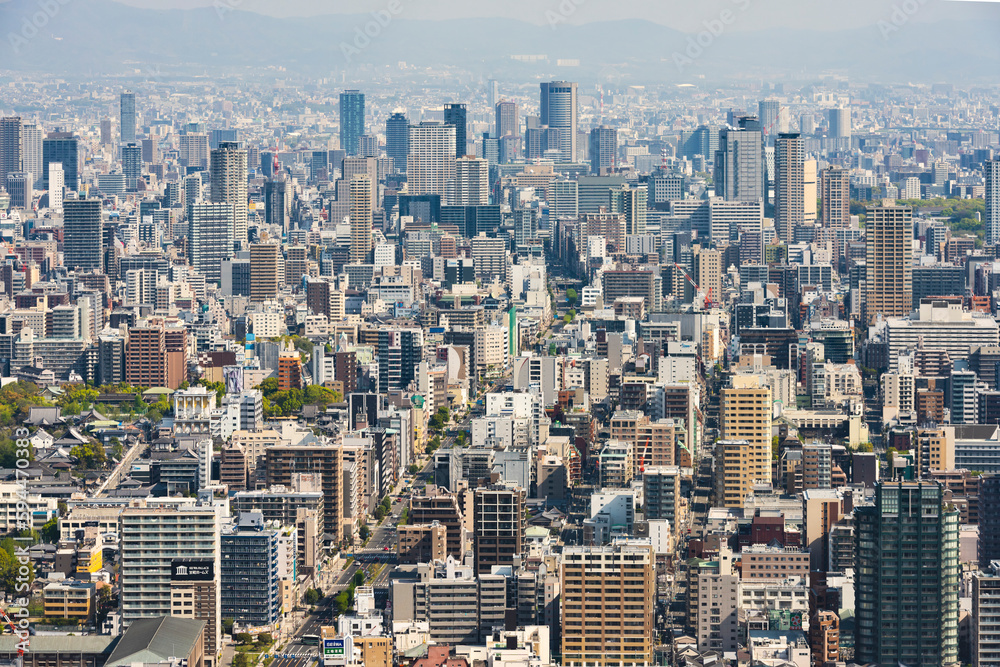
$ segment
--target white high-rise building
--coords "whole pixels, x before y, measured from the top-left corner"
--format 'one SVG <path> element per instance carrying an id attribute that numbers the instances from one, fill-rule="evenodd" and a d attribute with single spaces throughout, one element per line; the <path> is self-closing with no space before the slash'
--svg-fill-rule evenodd
<path id="1" fill-rule="evenodd" d="M 992 160 L 984 163 L 985 177 L 985 198 L 986 202 L 985 209 L 985 244 L 992 244 L 1000 243 L 1000 160 Z"/>
<path id="2" fill-rule="evenodd" d="M 794 230 L 805 222 L 804 142 L 799 134 L 780 134 L 775 145 L 775 196 L 774 219 L 775 228 L 779 238 L 786 243 L 794 242 Z"/>
<path id="3" fill-rule="evenodd" d="M 198 202 L 191 205 L 189 209 L 188 240 L 188 257 L 190 265 L 205 277 L 206 282 L 221 283 L 221 261 L 234 255 L 234 208 L 231 204 L 221 203 Z"/>
<path id="4" fill-rule="evenodd" d="M 35 183 L 41 183 L 43 179 L 43 131 L 36 123 L 26 123 L 21 127 L 22 137 L 22 171 L 31 173 Z"/>
<path id="5" fill-rule="evenodd" d="M 60 213 L 63 207 L 63 203 L 65 180 L 65 176 L 62 163 L 58 162 L 52 162 L 48 164 L 49 204 L 49 208 Z"/>
<path id="6" fill-rule="evenodd" d="M 476 206 L 489 204 L 489 181 L 488 176 L 489 164 L 485 159 L 468 156 L 457 159 L 455 163 L 455 175 L 454 184 L 447 199 L 448 205 L 461 206 Z"/>
<path id="7" fill-rule="evenodd" d="M 356 174 L 350 182 L 350 218 L 351 240 L 349 255 L 350 263 L 367 263 L 372 250 L 372 215 L 371 184 L 368 176 L 364 174 Z"/>
<path id="8" fill-rule="evenodd" d="M 216 203 L 227 203 L 233 207 L 233 236 L 235 246 L 241 247 L 248 242 L 248 189 L 247 150 L 240 148 L 239 142 L 220 142 L 219 147 L 211 152 L 211 202 Z"/>
<path id="9" fill-rule="evenodd" d="M 436 122 L 425 122 L 409 128 L 409 150 L 407 164 L 408 188 L 410 195 L 435 194 L 447 197 L 449 186 L 455 179 L 456 127 Z"/>

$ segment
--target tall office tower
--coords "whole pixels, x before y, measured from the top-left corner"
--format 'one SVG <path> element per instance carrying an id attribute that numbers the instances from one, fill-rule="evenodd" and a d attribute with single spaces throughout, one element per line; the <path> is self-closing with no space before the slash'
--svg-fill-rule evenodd
<path id="1" fill-rule="evenodd" d="M 313 150 L 309 159 L 309 167 L 310 171 L 309 176 L 310 181 L 315 182 L 322 178 L 329 180 L 329 152 L 326 150 Z"/>
<path id="2" fill-rule="evenodd" d="M 565 162 L 575 162 L 577 157 L 578 98 L 577 94 L 578 84 L 564 81 L 540 83 L 541 95 L 541 105 L 540 124 L 559 131 L 561 160 Z"/>
<path id="3" fill-rule="evenodd" d="M 8 173 L 21 171 L 22 159 L 22 143 L 21 127 L 22 121 L 20 117 L 2 117 L 0 121 L 0 182 L 4 182 Z"/>
<path id="4" fill-rule="evenodd" d="M 64 189 L 65 177 L 61 163 L 55 162 L 51 162 L 48 168 L 48 184 L 49 208 L 60 213 L 63 209 Z"/>
<path id="5" fill-rule="evenodd" d="M 574 180 L 558 180 L 550 183 L 548 195 L 549 203 L 549 219 L 576 219 L 579 215 L 579 199 L 578 182 Z"/>
<path id="6" fill-rule="evenodd" d="M 22 137 L 21 141 L 22 151 L 22 171 L 31 173 L 35 182 L 40 183 L 45 179 L 42 172 L 43 156 L 43 135 L 42 130 L 36 123 L 24 123 L 21 129 Z"/>
<path id="7" fill-rule="evenodd" d="M 529 244 L 537 238 L 538 234 L 538 223 L 535 209 L 515 209 L 512 213 L 513 217 L 514 235 L 514 239 L 515 245 L 519 246 Z"/>
<path id="8" fill-rule="evenodd" d="M 344 527 L 344 450 L 342 445 L 334 445 L 316 443 L 300 445 L 280 445 L 267 448 L 265 452 L 266 481 L 268 486 L 280 484 L 292 489 L 299 474 L 310 474 L 319 476 L 323 498 L 321 513 L 323 520 L 322 530 L 329 535 L 332 542 L 338 543 L 343 539 L 351 539 L 353 530 Z"/>
<path id="9" fill-rule="evenodd" d="M 248 185 L 247 152 L 236 142 L 220 142 L 219 147 L 211 152 L 211 202 L 216 203 L 225 203 L 233 206 L 233 243 L 236 250 L 248 242 Z"/>
<path id="10" fill-rule="evenodd" d="M 986 215 L 985 224 L 985 243 L 989 246 L 1000 242 L 1000 160 L 990 160 L 983 163 L 986 178 L 985 193 L 986 206 L 985 211 Z"/>
<path id="11" fill-rule="evenodd" d="M 837 139 L 850 139 L 852 135 L 851 111 L 849 107 L 837 107 L 829 110 L 829 137 Z"/>
<path id="12" fill-rule="evenodd" d="M 192 267 L 205 277 L 206 282 L 221 283 L 221 268 L 222 260 L 230 258 L 234 255 L 234 208 L 231 204 L 208 202 L 195 202 L 188 207 L 187 251 L 189 263 Z"/>
<path id="13" fill-rule="evenodd" d="M 467 142 L 468 138 L 467 131 L 467 110 L 465 104 L 451 103 L 444 106 L 444 124 L 455 127 L 456 132 L 455 153 L 456 159 L 464 156 L 468 153 Z"/>
<path id="14" fill-rule="evenodd" d="M 358 139 L 358 156 L 364 158 L 377 158 L 379 155 L 379 144 L 377 136 L 368 134 L 363 134 Z"/>
<path id="15" fill-rule="evenodd" d="M 561 582 L 563 618 L 562 637 L 562 664 L 568 667 L 647 667 L 654 664 L 654 605 L 648 603 L 655 594 L 655 558 L 652 547 L 639 541 L 617 539 L 611 545 L 598 547 L 572 546 L 564 548 L 561 569 Z"/>
<path id="16" fill-rule="evenodd" d="M 242 512 L 234 525 L 223 530 L 220 540 L 221 563 L 220 576 L 220 598 L 223 617 L 245 625 L 259 627 L 276 625 L 281 614 L 281 578 L 279 568 L 279 553 L 280 531 L 266 528 L 263 515 L 257 512 Z"/>
<path id="17" fill-rule="evenodd" d="M 489 80 L 487 90 L 487 103 L 490 108 L 493 108 L 498 102 L 500 98 L 499 87 L 498 81 L 494 80 Z"/>
<path id="18" fill-rule="evenodd" d="M 774 223 L 778 238 L 787 244 L 794 242 L 796 229 L 805 223 L 805 201 L 804 168 L 805 157 L 804 142 L 799 134 L 779 134 L 775 143 L 775 192 Z"/>
<path id="19" fill-rule="evenodd" d="M 68 269 L 95 269 L 100 270 L 102 250 L 102 208 L 100 199 L 76 199 L 63 202 L 64 220 L 64 266 Z"/>
<path id="20" fill-rule="evenodd" d="M 912 209 L 887 200 L 883 205 L 869 208 L 866 223 L 866 267 L 865 320 L 869 325 L 873 324 L 877 316 L 881 315 L 885 318 L 906 316 L 912 309 Z"/>
<path id="21" fill-rule="evenodd" d="M 518 110 L 518 106 L 516 102 L 503 101 L 496 104 L 495 109 L 495 136 L 500 139 L 509 136 L 520 136 Z"/>
<path id="22" fill-rule="evenodd" d="M 938 483 L 882 482 L 876 487 L 875 504 L 855 508 L 855 561 L 858 565 L 855 576 L 856 663 L 884 665 L 958 665 L 959 579 L 959 512 L 942 498 L 942 487 Z"/>
<path id="23" fill-rule="evenodd" d="M 258 303 L 276 299 L 284 274 L 281 246 L 276 243 L 256 243 L 250 245 L 250 302 Z"/>
<path id="24" fill-rule="evenodd" d="M 715 181 L 716 195 L 730 201 L 746 201 L 753 202 L 763 200 L 765 183 L 762 137 L 759 123 L 754 118 L 739 118 L 739 129 L 727 128 L 721 131 L 719 147 L 715 157 Z"/>
<path id="25" fill-rule="evenodd" d="M 135 143 L 130 143 L 121 147 L 123 172 L 125 178 L 127 191 L 135 191 L 141 178 L 142 170 L 142 162 L 141 147 Z"/>
<path id="26" fill-rule="evenodd" d="M 369 263 L 372 250 L 372 238 L 373 206 L 371 195 L 371 184 L 369 176 L 365 174 L 356 174 L 350 182 L 350 218 L 351 240 L 349 254 L 349 262 L 353 264 L 358 263 Z"/>
<path id="27" fill-rule="evenodd" d="M 838 166 L 832 165 L 821 172 L 820 184 L 822 204 L 822 211 L 821 226 L 826 228 L 839 229 L 846 229 L 850 227 L 850 175 L 848 171 Z M 998 226 L 998 234 L 1000 234 L 1000 226 Z"/>
<path id="28" fill-rule="evenodd" d="M 102 119 L 100 123 L 100 140 L 102 145 L 107 146 L 111 145 L 113 141 L 112 130 L 112 119 Z"/>
<path id="29" fill-rule="evenodd" d="M 477 574 L 489 574 L 494 565 L 511 565 L 522 552 L 524 544 L 526 491 L 516 485 L 495 485 L 474 490 L 473 520 L 475 561 Z"/>
<path id="30" fill-rule="evenodd" d="M 210 157 L 209 140 L 208 135 L 201 133 L 187 133 L 179 136 L 179 160 L 182 166 L 187 167 L 190 174 L 190 170 L 200 170 L 204 169 L 208 166 Z"/>
<path id="31" fill-rule="evenodd" d="M 617 130 L 606 125 L 591 129 L 589 141 L 589 155 L 591 166 L 591 174 L 596 176 L 609 175 L 613 172 L 616 166 L 618 143 Z"/>
<path id="32" fill-rule="evenodd" d="M 409 128 L 409 150 L 407 164 L 408 188 L 411 195 L 435 194 L 447 197 L 448 184 L 453 181 L 455 172 L 456 132 L 455 127 L 433 122 L 424 122 Z"/>
<path id="33" fill-rule="evenodd" d="M 760 100 L 758 106 L 758 116 L 764 136 L 770 138 L 772 142 L 779 133 L 779 119 L 781 110 L 779 101 L 774 99 Z"/>
<path id="34" fill-rule="evenodd" d="M 365 95 L 357 90 L 348 90 L 340 94 L 340 148 L 346 151 L 347 155 L 352 156 L 357 155 L 359 146 L 359 137 L 365 134 Z"/>
<path id="35" fill-rule="evenodd" d="M 287 233 L 289 226 L 289 213 L 287 205 L 287 190 L 290 184 L 280 175 L 278 179 L 270 180 L 265 183 L 265 220 L 267 225 L 275 225 L 280 227 L 283 236 Z"/>
<path id="36" fill-rule="evenodd" d="M 457 206 L 476 206 L 489 204 L 489 165 L 487 160 L 473 157 L 463 157 L 455 161 L 455 177 L 451 194 L 447 197 L 448 205 Z"/>
<path id="37" fill-rule="evenodd" d="M 32 209 L 33 192 L 34 186 L 32 176 L 29 172 L 8 172 L 6 179 L 6 190 L 10 197 L 10 206 L 22 209 L 26 211 Z"/>
<path id="38" fill-rule="evenodd" d="M 646 233 L 648 194 L 648 186 L 642 185 L 634 188 L 626 184 L 610 190 L 610 212 L 625 215 L 625 235 L 642 235 Z"/>
<path id="39" fill-rule="evenodd" d="M 65 177 L 65 186 L 68 191 L 76 192 L 79 188 L 79 139 L 70 132 L 55 131 L 50 133 L 43 141 L 43 153 L 42 176 L 44 180 L 39 189 L 48 190 L 48 165 L 53 162 L 62 163 Z"/>
<path id="40" fill-rule="evenodd" d="M 971 646 L 973 667 L 988 667 L 999 663 L 998 651 L 1000 646 L 1000 562 L 994 561 L 984 566 L 982 572 L 972 574 L 972 604 L 971 623 L 972 627 Z"/>
<path id="41" fill-rule="evenodd" d="M 218 506 L 205 506 L 192 504 L 176 507 L 126 507 L 120 515 L 120 580 L 121 584 L 120 605 L 123 623 L 127 625 L 140 618 L 172 615 L 171 594 L 173 562 L 180 559 L 196 559 L 211 564 L 213 586 L 217 591 L 219 585 L 220 547 L 219 534 L 221 529 L 220 510 Z M 217 643 L 220 627 L 206 628 L 206 633 L 215 635 Z M 221 622 L 221 616 L 217 607 L 215 618 Z"/>
<path id="42" fill-rule="evenodd" d="M 137 125 L 136 110 L 136 102 L 135 93 L 130 91 L 126 91 L 121 94 L 120 101 L 120 144 L 128 144 L 136 141 L 136 129 Z"/>
<path id="43" fill-rule="evenodd" d="M 729 451 L 736 448 L 724 448 L 725 456 L 716 455 L 720 461 L 726 460 L 726 464 L 717 466 L 718 481 L 716 486 L 721 496 L 719 500 L 725 507 L 742 507 L 746 496 L 752 489 L 754 483 L 771 481 L 771 437 L 772 395 L 769 387 L 761 386 L 757 378 L 752 376 L 733 376 L 731 386 L 721 390 L 720 436 L 724 442 L 743 442 L 747 446 L 739 448 L 739 466 L 730 465 L 733 459 Z"/>
<path id="44" fill-rule="evenodd" d="M 980 513 L 979 521 L 978 560 L 980 569 L 986 569 L 992 561 L 1000 560 L 1000 513 L 989 511 Z M 979 487 L 979 500 L 982 507 L 1000 507 L 1000 476 L 994 475 L 981 477 Z"/>
<path id="45" fill-rule="evenodd" d="M 354 177 L 358 175 L 364 175 L 368 177 L 370 185 L 370 198 L 372 211 L 380 207 L 379 170 L 378 160 L 374 158 L 352 157 L 346 157 L 343 162 L 342 171 L 342 179 L 348 186 L 349 192 L 349 186 Z"/>
<path id="46" fill-rule="evenodd" d="M 379 391 L 383 392 L 396 389 L 406 389 L 416 377 L 416 368 L 422 358 L 423 340 L 423 332 L 419 329 L 397 329 L 391 330 L 381 329 L 378 334 Z"/>
<path id="47" fill-rule="evenodd" d="M 218 572 L 212 559 L 176 558 L 171 561 L 170 593 L 171 597 L 171 616 L 205 621 L 204 650 L 205 667 L 216 667 L 220 638 L 217 631 L 220 627 L 220 601 L 218 581 Z"/>
<path id="48" fill-rule="evenodd" d="M 395 111 L 386 122 L 386 155 L 393 159 L 394 169 L 399 173 L 407 173 L 407 158 L 409 150 L 409 122 L 405 114 Z"/>

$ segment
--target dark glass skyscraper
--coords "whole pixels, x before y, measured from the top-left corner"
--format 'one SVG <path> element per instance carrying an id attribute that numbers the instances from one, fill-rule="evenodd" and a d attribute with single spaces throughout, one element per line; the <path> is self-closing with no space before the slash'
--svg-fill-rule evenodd
<path id="1" fill-rule="evenodd" d="M 64 264 L 67 269 L 100 269 L 102 254 L 102 208 L 100 199 L 77 199 L 63 201 L 64 217 Z"/>
<path id="2" fill-rule="evenodd" d="M 7 174 L 21 171 L 22 161 L 22 119 L 18 117 L 5 117 L 0 119 L 0 183 L 5 180 Z"/>
<path id="3" fill-rule="evenodd" d="M 43 160 L 40 189 L 48 190 L 48 181 L 49 163 L 54 162 L 63 163 L 65 186 L 67 191 L 76 191 L 79 187 L 78 144 L 79 139 L 70 132 L 51 132 L 43 142 Z"/>
<path id="4" fill-rule="evenodd" d="M 589 154 L 591 165 L 591 174 L 596 175 L 606 175 L 613 171 L 616 165 L 617 145 L 617 129 L 604 125 L 590 130 Z"/>
<path id="5" fill-rule="evenodd" d="M 122 148 L 122 158 L 123 172 L 125 176 L 127 190 L 136 190 L 139 179 L 141 179 L 142 165 L 141 147 L 134 143 L 125 144 Z"/>
<path id="6" fill-rule="evenodd" d="M 467 112 L 466 105 L 462 104 L 446 104 L 444 110 L 444 121 L 446 125 L 453 125 L 456 129 L 456 158 L 465 156 L 467 152 Z"/>
<path id="7" fill-rule="evenodd" d="M 856 663 L 885 665 L 945 665 L 958 663 L 959 579 L 958 511 L 953 506 L 944 504 L 941 487 L 938 483 L 882 482 L 876 489 L 875 504 L 855 508 L 856 616 Z"/>
<path id="8" fill-rule="evenodd" d="M 409 150 L 409 121 L 403 113 L 396 112 L 391 115 L 386 124 L 386 155 L 393 159 L 395 171 L 405 173 L 407 169 L 407 157 Z"/>
<path id="9" fill-rule="evenodd" d="M 561 159 L 565 162 L 572 162 L 576 160 L 577 147 L 578 109 L 577 83 L 561 81 L 540 83 L 540 120 L 540 124 L 559 131 Z"/>
<path id="10" fill-rule="evenodd" d="M 340 94 L 340 138 L 341 148 L 346 151 L 348 156 L 355 156 L 358 152 L 358 138 L 365 133 L 365 95 L 357 90 L 348 90 Z"/>
<path id="11" fill-rule="evenodd" d="M 134 93 L 130 91 L 126 91 L 121 94 L 120 103 L 120 144 L 126 144 L 136 141 L 136 102 Z"/>

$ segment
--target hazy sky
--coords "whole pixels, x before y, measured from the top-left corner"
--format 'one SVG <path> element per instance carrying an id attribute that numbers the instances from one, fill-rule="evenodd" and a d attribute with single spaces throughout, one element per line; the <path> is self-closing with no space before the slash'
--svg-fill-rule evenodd
<path id="1" fill-rule="evenodd" d="M 810 28 L 825 30 L 871 26 L 881 21 L 914 21 L 929 22 L 953 18 L 995 21 L 1000 29 L 1000 0 L 620 0 L 395 0 L 404 7 L 403 13 L 407 18 L 430 19 L 481 17 L 504 17 L 539 24 L 565 20 L 574 23 L 630 18 L 642 18 L 688 32 L 701 31 L 703 22 L 718 18 L 725 9 L 733 12 L 732 30 L 753 30 L 771 27 Z M 393 0 L 116 0 L 133 6 L 162 9 L 204 7 L 220 4 L 273 16 L 307 16 L 321 14 L 355 14 L 385 9 Z"/>

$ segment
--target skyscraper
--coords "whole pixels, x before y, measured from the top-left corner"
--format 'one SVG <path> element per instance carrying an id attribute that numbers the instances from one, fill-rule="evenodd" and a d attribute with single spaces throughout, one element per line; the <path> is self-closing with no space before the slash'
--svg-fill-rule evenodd
<path id="1" fill-rule="evenodd" d="M 845 229 L 850 226 L 850 176 L 848 171 L 838 166 L 832 165 L 821 172 L 821 185 L 822 213 L 821 226 L 826 228 Z"/>
<path id="2" fill-rule="evenodd" d="M 349 255 L 350 263 L 369 263 L 372 250 L 372 213 L 371 184 L 369 176 L 365 174 L 356 174 L 350 182 L 350 218 L 351 240 Z"/>
<path id="3" fill-rule="evenodd" d="M 779 132 L 778 124 L 780 113 L 780 104 L 778 100 L 774 99 L 759 100 L 758 107 L 758 117 L 760 121 L 763 134 L 773 140 Z"/>
<path id="4" fill-rule="evenodd" d="M 655 594 L 655 556 L 649 543 L 619 539 L 608 546 L 571 546 L 564 549 L 561 570 L 561 582 L 563 618 L 562 637 L 562 664 L 568 667 L 598 666 L 603 667 L 643 667 L 654 664 L 654 605 L 646 604 Z"/>
<path id="5" fill-rule="evenodd" d="M 486 159 L 472 157 L 463 157 L 456 160 L 454 185 L 448 199 L 448 205 L 455 206 L 476 206 L 489 204 L 489 181 L 488 176 L 489 166 Z"/>
<path id="6" fill-rule="evenodd" d="M 351 156 L 357 155 L 359 137 L 365 133 L 365 95 L 357 90 L 348 90 L 340 93 L 340 147 Z"/>
<path id="7" fill-rule="evenodd" d="M 959 582 L 959 512 L 945 502 L 938 483 L 882 482 L 876 487 L 875 504 L 855 508 L 855 561 L 858 565 L 855 586 L 856 648 L 855 661 L 864 664 L 872 663 L 884 666 L 907 665 L 958 665 Z"/>
<path id="8" fill-rule="evenodd" d="M 727 128 L 721 131 L 719 146 L 715 159 L 715 194 L 729 201 L 743 201 L 754 202 L 763 200 L 765 180 L 761 129 L 756 119 L 744 117 L 739 119 L 739 129 Z"/>
<path id="9" fill-rule="evenodd" d="M 32 207 L 34 185 L 32 175 L 27 172 L 19 171 L 17 172 L 8 172 L 6 179 L 6 190 L 10 197 L 10 206 L 30 211 Z"/>
<path id="10" fill-rule="evenodd" d="M 409 129 L 409 149 L 407 165 L 408 187 L 410 195 L 437 194 L 446 197 L 449 184 L 453 181 L 455 172 L 456 134 L 455 127 L 433 122 L 424 122 Z"/>
<path id="11" fill-rule="evenodd" d="M 518 105 L 514 102 L 503 101 L 496 104 L 495 111 L 495 136 L 499 139 L 509 136 L 517 136 L 520 134 L 518 113 Z"/>
<path id="12" fill-rule="evenodd" d="M 206 282 L 221 283 L 221 260 L 233 257 L 234 245 L 234 205 L 222 202 L 196 202 L 189 206 L 187 247 L 189 264 L 205 277 Z"/>
<path id="13" fill-rule="evenodd" d="M 49 208 L 55 211 L 61 212 L 63 207 L 64 187 L 65 177 L 61 163 L 54 162 L 49 164 L 48 175 L 48 181 L 49 187 L 48 191 L 49 197 Z"/>
<path id="14" fill-rule="evenodd" d="M 795 229 L 804 223 L 805 213 L 804 168 L 804 143 L 799 134 L 779 134 L 775 144 L 775 193 L 774 224 L 779 239 L 786 243 L 792 243 L 794 239 Z"/>
<path id="15" fill-rule="evenodd" d="M 851 111 L 849 107 L 837 107 L 829 110 L 829 132 L 828 136 L 833 139 L 850 139 L 852 135 Z"/>
<path id="16" fill-rule="evenodd" d="M 983 163 L 985 174 L 985 243 L 989 245 L 1000 243 L 1000 160 L 990 160 Z"/>
<path id="17" fill-rule="evenodd" d="M 247 151 L 236 142 L 220 142 L 219 147 L 211 152 L 211 194 L 210 198 L 213 203 L 225 203 L 233 206 L 233 238 L 234 248 L 239 248 L 248 242 L 248 186 Z"/>
<path id="18" fill-rule="evenodd" d="M 870 326 L 879 314 L 885 317 L 903 317 L 910 312 L 912 305 L 912 208 L 896 205 L 892 200 L 886 200 L 883 205 L 869 208 L 866 223 L 866 271 L 865 320 Z"/>
<path id="19" fill-rule="evenodd" d="M 42 175 L 43 181 L 40 189 L 48 189 L 48 165 L 53 162 L 62 163 L 65 176 L 65 186 L 68 191 L 75 191 L 79 189 L 79 139 L 70 132 L 55 131 L 50 133 L 43 141 L 43 154 Z"/>
<path id="20" fill-rule="evenodd" d="M 135 191 L 142 174 L 142 162 L 141 147 L 134 142 L 122 146 L 122 162 L 123 172 L 125 177 L 127 190 Z"/>
<path id="21" fill-rule="evenodd" d="M 648 201 L 648 186 L 644 185 L 633 187 L 626 184 L 610 190 L 610 207 L 609 212 L 623 214 L 625 218 L 625 235 L 641 235 L 646 233 Z"/>
<path id="22" fill-rule="evenodd" d="M 121 94 L 120 101 L 120 143 L 124 145 L 136 141 L 136 104 L 135 93 L 127 90 Z"/>
<path id="23" fill-rule="evenodd" d="M 728 507 L 742 507 L 745 497 L 752 489 L 754 482 L 771 480 L 771 417 L 773 408 L 771 390 L 752 376 L 733 376 L 730 387 L 721 390 L 720 425 L 720 435 L 722 439 L 716 453 L 717 459 L 726 463 L 715 467 L 719 477 L 716 487 L 720 496 L 717 502 Z M 722 443 L 735 443 L 730 447 L 724 447 Z"/>
<path id="24" fill-rule="evenodd" d="M 276 243 L 255 243 L 250 245 L 250 301 L 256 304 L 276 298 L 283 278 L 281 246 Z"/>
<path id="25" fill-rule="evenodd" d="M 618 143 L 617 130 L 606 125 L 591 129 L 589 143 L 589 156 L 591 164 L 591 175 L 608 175 L 615 170 Z"/>
<path id="26" fill-rule="evenodd" d="M 407 158 L 409 150 L 409 122 L 405 114 L 395 111 L 386 122 L 386 155 L 393 160 L 395 170 L 400 173 L 407 173 Z"/>
<path id="27" fill-rule="evenodd" d="M 288 232 L 289 220 L 287 201 L 287 194 L 288 184 L 283 177 L 265 182 L 265 220 L 267 225 L 276 225 L 281 228 L 283 235 Z"/>
<path id="28" fill-rule="evenodd" d="M 100 199 L 76 199 L 63 202 L 64 218 L 64 266 L 68 269 L 100 269 L 102 252 L 102 208 Z"/>
<path id="29" fill-rule="evenodd" d="M 564 81 L 540 83 L 541 93 L 541 102 L 540 124 L 559 130 L 561 159 L 565 162 L 572 162 L 576 160 L 577 152 L 578 102 L 577 94 L 578 84 Z"/>
<path id="30" fill-rule="evenodd" d="M 515 485 L 497 485 L 477 488 L 474 493 L 473 521 L 476 570 L 479 574 L 490 573 L 493 566 L 513 564 L 514 560 L 523 550 L 525 523 L 525 509 L 526 491 Z"/>
<path id="31" fill-rule="evenodd" d="M 42 130 L 36 123 L 24 123 L 21 128 L 22 164 L 22 171 L 32 174 L 35 183 L 40 183 L 45 179 L 42 172 L 43 158 L 43 135 Z"/>
<path id="32" fill-rule="evenodd" d="M 5 182 L 7 173 L 20 172 L 22 163 L 21 117 L 2 117 L 0 121 L 0 182 Z"/>
<path id="33" fill-rule="evenodd" d="M 444 121 L 446 125 L 454 126 L 456 130 L 455 155 L 456 158 L 462 157 L 467 154 L 467 110 L 465 104 L 451 103 L 444 106 Z"/>

